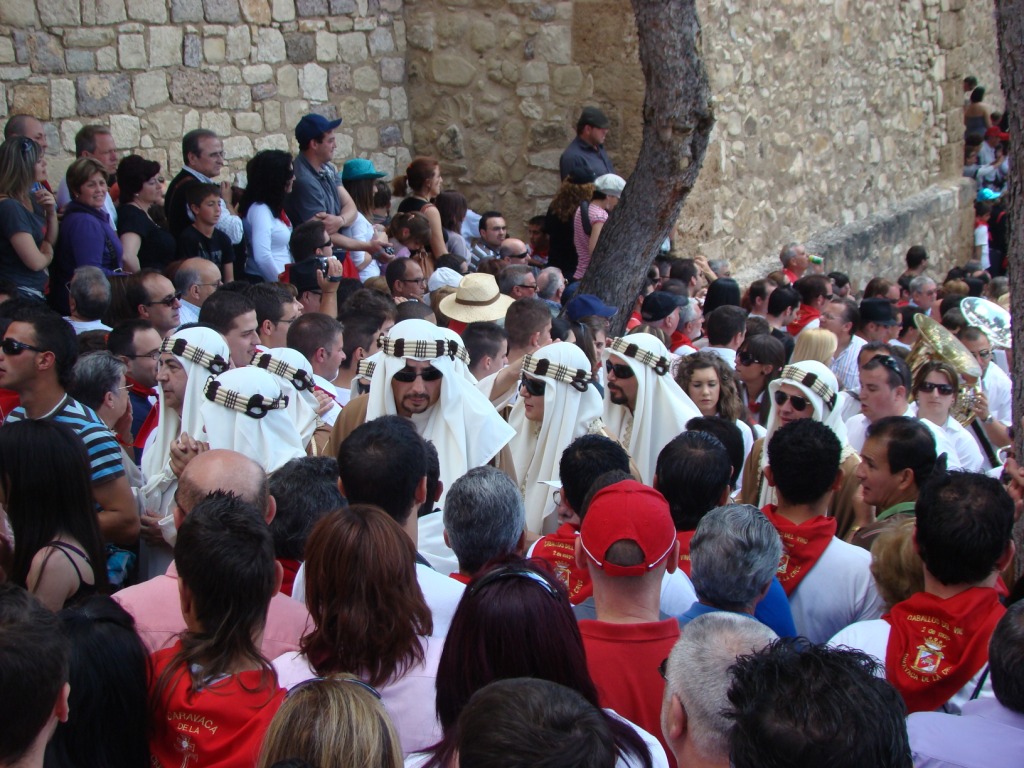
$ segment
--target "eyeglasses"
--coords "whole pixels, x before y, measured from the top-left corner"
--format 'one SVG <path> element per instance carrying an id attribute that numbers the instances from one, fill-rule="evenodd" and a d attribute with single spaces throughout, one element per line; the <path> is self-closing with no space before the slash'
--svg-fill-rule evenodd
<path id="1" fill-rule="evenodd" d="M 467 591 L 469 596 L 473 596 L 489 585 L 501 580 L 514 579 L 526 579 L 532 581 L 543 588 L 550 596 L 556 599 L 561 599 L 555 588 L 539 573 L 525 569 L 520 566 L 500 566 L 490 571 L 472 583 Z"/>
<path id="2" fill-rule="evenodd" d="M 159 349 L 157 349 L 146 353 L 138 354 L 134 354 L 122 355 L 125 357 L 132 359 L 136 359 L 147 358 L 155 361 L 159 359 L 161 353 Z"/>
<path id="3" fill-rule="evenodd" d="M 147 306 L 152 306 L 157 304 L 166 306 L 167 307 L 172 307 L 174 303 L 180 301 L 183 295 L 182 291 L 178 291 L 162 299 L 153 301 L 144 305 Z"/>
<path id="4" fill-rule="evenodd" d="M 422 277 L 412 279 L 399 279 L 395 282 L 410 282 L 417 283 L 422 285 L 426 283 L 426 278 Z"/>
<path id="5" fill-rule="evenodd" d="M 546 389 L 546 382 L 523 375 L 520 381 L 520 387 L 526 390 L 529 395 L 536 397 L 542 397 Z"/>
<path id="6" fill-rule="evenodd" d="M 443 372 L 432 366 L 420 371 L 407 367 L 397 372 L 393 376 L 393 380 L 403 383 L 412 383 L 419 377 L 425 382 L 431 382 L 439 380 L 443 377 Z"/>
<path id="7" fill-rule="evenodd" d="M 556 507 L 561 506 L 563 502 L 564 495 L 561 489 L 559 489 L 554 491 L 552 497 Z"/>
<path id="8" fill-rule="evenodd" d="M 919 391 L 927 393 L 938 391 L 940 395 L 947 396 L 954 394 L 954 389 L 953 385 L 924 381 L 919 387 Z"/>
<path id="9" fill-rule="evenodd" d="M 16 356 L 27 350 L 39 353 L 47 352 L 47 350 L 21 342 L 11 338 L 5 338 L 0 344 L 0 351 L 7 356 Z"/>
<path id="10" fill-rule="evenodd" d="M 796 411 L 801 412 L 807 409 L 810 403 L 806 397 L 794 395 L 790 395 L 778 389 L 774 395 L 775 404 L 781 407 L 788 401 Z"/>
<path id="11" fill-rule="evenodd" d="M 530 291 L 536 291 L 538 287 L 536 284 L 525 284 L 518 286 L 522 289 Z"/>
<path id="12" fill-rule="evenodd" d="M 754 356 L 748 351 L 739 351 L 736 356 L 736 361 L 741 364 L 747 366 L 757 364 L 761 364 L 761 361 L 756 360 Z"/>
<path id="13" fill-rule="evenodd" d="M 216 282 L 208 283 L 197 283 L 194 285 L 201 286 L 220 287 L 224 284 L 222 280 L 217 280 Z"/>
<path id="14" fill-rule="evenodd" d="M 633 369 L 627 364 L 615 364 L 610 361 L 612 360 L 606 360 L 606 369 L 609 374 L 614 374 L 617 379 L 624 379 L 631 378 L 635 376 Z"/>
<path id="15" fill-rule="evenodd" d="M 333 249 L 333 242 L 329 240 L 327 242 L 323 243 L 320 247 L 321 249 L 329 247 Z"/>

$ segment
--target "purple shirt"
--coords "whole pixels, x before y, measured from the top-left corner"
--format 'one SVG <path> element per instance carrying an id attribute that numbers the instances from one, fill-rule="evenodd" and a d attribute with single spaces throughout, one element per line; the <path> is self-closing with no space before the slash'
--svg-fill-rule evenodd
<path id="1" fill-rule="evenodd" d="M 1019 768 L 1024 760 L 1024 715 L 1008 709 L 992 698 L 966 702 L 960 716 L 934 712 L 922 712 L 911 714 L 907 721 L 908 729 L 915 768 Z"/>

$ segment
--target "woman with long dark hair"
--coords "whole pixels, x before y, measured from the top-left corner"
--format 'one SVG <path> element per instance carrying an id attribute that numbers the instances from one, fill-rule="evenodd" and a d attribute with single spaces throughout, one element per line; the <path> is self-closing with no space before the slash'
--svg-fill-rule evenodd
<path id="1" fill-rule="evenodd" d="M 13 137 L 0 145 L 0 278 L 13 282 L 23 294 L 41 301 L 44 297 L 43 291 L 47 281 L 46 267 L 51 263 L 58 234 L 58 223 L 54 196 L 42 184 L 45 179 L 46 161 L 41 147 L 31 139 L 23 137 Z"/>
<path id="2" fill-rule="evenodd" d="M 564 586 L 534 561 L 516 561 L 481 571 L 469 585 L 453 617 L 437 672 L 437 712 L 444 734 L 442 740 L 429 751 L 420 765 L 431 768 L 450 765 L 455 748 L 455 727 L 460 714 L 474 693 L 494 680 L 527 677 L 538 678 L 563 685 L 581 694 L 589 702 L 598 707 L 598 693 L 587 667 L 582 638 Z M 618 766 L 648 767 L 668 764 L 660 744 L 624 719 L 604 709 L 603 714 L 613 734 L 619 753 Z"/>
<path id="3" fill-rule="evenodd" d="M 462 193 L 453 191 L 444 191 L 437 195 L 435 202 L 441 218 L 448 253 L 457 256 L 468 263 L 470 259 L 469 249 L 461 233 L 462 226 L 468 211 L 468 202 Z"/>
<path id="4" fill-rule="evenodd" d="M 358 504 L 334 511 L 319 521 L 307 540 L 305 567 L 305 597 L 315 628 L 301 640 L 301 653 L 284 654 L 273 662 L 282 685 L 290 689 L 306 680 L 348 671 L 378 689 L 406 753 L 424 749 L 441 736 L 433 706 L 434 681 L 443 643 L 430 637 L 433 627 L 431 614 L 417 581 L 415 546 L 397 523 L 378 507 Z"/>
<path id="5" fill-rule="evenodd" d="M 138 768 L 149 764 L 147 684 L 149 667 L 146 649 L 135 631 L 133 617 L 110 597 L 95 595 L 78 604 L 61 610 L 58 615 L 71 647 L 69 663 L 69 719 L 58 726 L 46 749 L 45 768 L 79 768 L 85 766 L 102 766 L 106 768 Z"/>
<path id="6" fill-rule="evenodd" d="M 739 389 L 744 409 L 744 419 L 750 428 L 758 425 L 766 429 L 771 408 L 771 401 L 768 395 L 768 385 L 779 376 L 785 363 L 785 349 L 783 343 L 769 334 L 759 334 L 752 336 L 747 336 L 737 351 L 735 372 L 739 383 Z"/>
<path id="7" fill-rule="evenodd" d="M 248 248 L 248 257 L 245 270 L 250 277 L 273 282 L 278 281 L 278 276 L 292 260 L 289 248 L 292 225 L 284 211 L 284 201 L 294 182 L 293 162 L 290 153 L 279 150 L 264 150 L 256 154 L 247 164 L 247 185 L 239 206 L 239 214 L 243 217 Z"/>
<path id="8" fill-rule="evenodd" d="M 104 552 L 93 502 L 90 465 L 83 442 L 66 425 L 46 420 L 24 420 L 6 425 L 0 431 L 0 495 L 14 534 L 15 548 L 11 580 L 30 591 L 45 605 L 55 611 L 106 588 L 107 578 Z"/>
<path id="9" fill-rule="evenodd" d="M 372 223 L 374 203 L 377 181 L 388 174 L 377 171 L 371 160 L 360 158 L 352 158 L 344 164 L 341 175 L 343 186 L 355 204 L 357 211 L 354 221 L 345 230 L 344 234 L 357 241 L 368 242 L 377 239 L 386 239 L 383 227 L 377 227 Z M 382 273 L 373 254 L 365 251 L 350 251 L 349 254 L 354 266 L 359 272 L 359 279 L 363 282 Z"/>
<path id="10" fill-rule="evenodd" d="M 153 219 L 152 210 L 164 204 L 164 178 L 160 175 L 161 164 L 137 155 L 129 155 L 120 161 L 117 171 L 117 179 L 119 187 L 118 231 L 124 250 L 124 262 L 129 272 L 135 272 L 142 268 L 154 268 L 163 270 L 177 258 L 177 245 L 174 237 Z"/>

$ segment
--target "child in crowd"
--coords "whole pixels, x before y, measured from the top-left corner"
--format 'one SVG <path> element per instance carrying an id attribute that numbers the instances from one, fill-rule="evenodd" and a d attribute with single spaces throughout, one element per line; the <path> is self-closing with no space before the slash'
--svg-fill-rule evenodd
<path id="1" fill-rule="evenodd" d="M 224 282 L 231 282 L 234 278 L 234 251 L 229 236 L 215 228 L 221 216 L 221 199 L 219 186 L 215 184 L 200 183 L 191 185 L 186 192 L 186 200 L 193 219 L 191 226 L 183 230 L 178 238 L 177 256 L 179 260 L 197 257 L 203 258 L 216 264 L 221 270 Z"/>

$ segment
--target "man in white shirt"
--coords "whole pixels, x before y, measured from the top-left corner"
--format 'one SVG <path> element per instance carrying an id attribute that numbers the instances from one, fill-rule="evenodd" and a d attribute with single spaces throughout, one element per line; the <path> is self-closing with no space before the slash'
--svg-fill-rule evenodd
<path id="1" fill-rule="evenodd" d="M 116 173 L 119 157 L 110 129 L 102 125 L 86 125 L 79 130 L 75 137 L 76 158 L 90 157 L 100 162 L 108 176 L 112 176 Z M 56 196 L 57 208 L 62 211 L 72 200 L 66 177 L 61 180 Z M 104 209 L 110 217 L 111 226 L 116 229 L 117 212 L 108 190 L 104 203 Z"/>
<path id="2" fill-rule="evenodd" d="M 740 307 L 725 305 L 715 309 L 706 317 L 706 331 L 709 344 L 706 350 L 716 354 L 727 362 L 734 369 L 736 352 L 745 340 L 747 311 Z"/>
<path id="3" fill-rule="evenodd" d="M 167 187 L 165 208 L 171 233 L 176 236 L 192 223 L 193 215 L 187 203 L 187 187 L 197 183 L 218 183 L 212 180 L 218 176 L 225 163 L 223 143 L 213 130 L 197 129 L 185 134 L 182 141 L 183 168 Z M 231 204 L 231 185 L 227 180 L 219 184 L 221 191 L 221 215 L 215 227 L 228 236 L 233 245 L 240 243 L 243 235 L 243 223 L 236 210 Z"/>
<path id="4" fill-rule="evenodd" d="M 335 402 L 328 411 L 320 416 L 324 422 L 333 426 L 341 410 L 341 406 L 337 401 L 337 392 L 333 383 L 345 358 L 344 347 L 343 325 L 332 317 L 319 313 L 309 313 L 295 318 L 287 332 L 287 346 L 297 350 L 303 354 L 313 367 L 313 377 L 317 387 L 327 393 Z"/>
<path id="5" fill-rule="evenodd" d="M 111 299 L 111 286 L 106 276 L 99 267 L 85 266 L 76 269 L 68 286 L 70 315 L 64 318 L 75 329 L 76 335 L 93 330 L 111 331 L 110 326 L 104 324 L 101 319 L 108 309 Z"/>
<path id="6" fill-rule="evenodd" d="M 981 383 L 983 394 L 976 406 L 975 411 L 979 423 L 985 431 L 986 438 L 996 448 L 1009 444 L 1009 435 L 1006 429 L 1012 424 L 1012 385 L 1009 376 L 997 365 L 992 364 L 993 351 L 991 343 L 986 334 L 980 328 L 970 327 L 961 332 L 960 339 L 977 361 L 982 371 Z"/>

